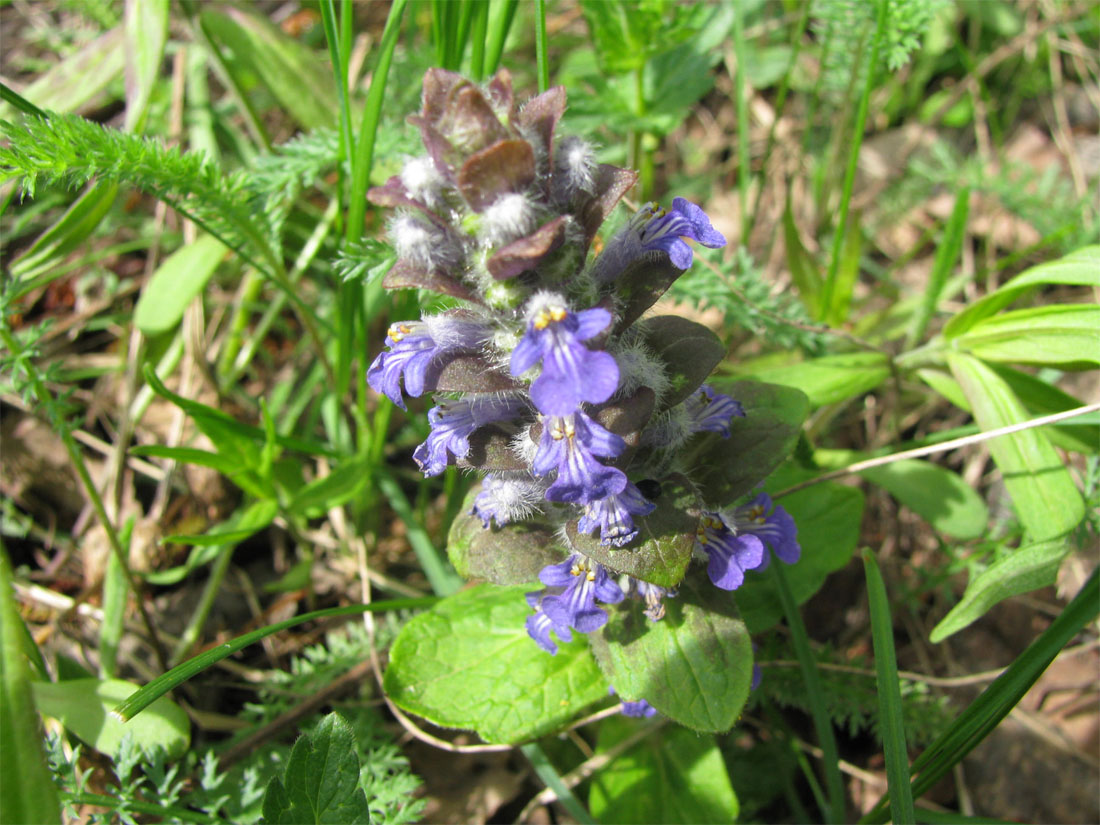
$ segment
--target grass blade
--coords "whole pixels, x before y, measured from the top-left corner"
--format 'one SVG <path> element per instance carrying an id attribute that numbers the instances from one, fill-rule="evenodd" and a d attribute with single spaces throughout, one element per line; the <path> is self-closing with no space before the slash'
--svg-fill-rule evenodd
<path id="1" fill-rule="evenodd" d="M 417 519 L 412 506 L 397 482 L 390 476 L 381 472 L 377 475 L 377 484 L 405 525 L 408 539 L 435 593 L 443 597 L 458 591 L 464 583 L 440 554 L 426 531 Z"/>
<path id="2" fill-rule="evenodd" d="M 518 6 L 518 0 L 495 0 L 490 10 L 489 37 L 487 44 L 484 70 L 486 76 L 491 76 L 497 71 L 508 35 Z"/>
<path id="3" fill-rule="evenodd" d="M 919 798 L 988 736 L 1030 689 L 1066 644 L 1100 613 L 1100 570 L 1096 570 L 1078 594 L 1044 633 L 1018 657 L 1012 665 L 960 714 L 950 728 L 934 741 L 913 763 L 912 772 L 917 775 L 912 784 L 912 797 Z M 869 825 L 886 822 L 890 817 L 886 798 L 860 821 Z"/>
<path id="4" fill-rule="evenodd" d="M 391 600 L 313 611 L 245 634 L 205 652 L 170 670 L 148 683 L 111 712 L 125 722 L 131 719 L 159 698 L 219 661 L 266 637 L 303 623 L 313 620 L 371 612 L 378 612 L 428 607 L 439 601 L 435 596 Z"/>
<path id="5" fill-rule="evenodd" d="M 531 763 L 537 775 L 548 788 L 554 792 L 558 799 L 574 819 L 582 825 L 595 825 L 595 821 L 577 798 L 565 784 L 545 753 L 537 744 L 531 743 L 519 747 Z"/>
<path id="6" fill-rule="evenodd" d="M 902 712 L 900 686 L 895 655 L 891 614 L 886 588 L 876 560 L 872 552 L 865 548 L 863 555 L 869 603 L 877 678 L 880 719 L 879 728 L 884 747 L 892 821 L 897 825 L 916 822 L 909 780 L 909 765 Z"/>
<path id="7" fill-rule="evenodd" d="M 922 339 L 934 314 L 949 276 L 961 251 L 968 216 L 970 189 L 964 185 L 958 191 L 952 213 L 944 230 L 944 237 L 937 250 L 932 270 L 923 297 L 922 303 L 915 317 L 907 339 L 907 348 L 911 349 Z"/>
<path id="8" fill-rule="evenodd" d="M 545 0 L 535 0 L 535 30 L 538 89 L 540 93 L 545 92 L 549 87 L 549 72 L 546 37 L 546 11 Z"/>
<path id="9" fill-rule="evenodd" d="M 815 728 L 823 754 L 822 758 L 829 804 L 824 812 L 827 822 L 835 824 L 845 822 L 845 810 L 843 784 L 839 769 L 839 757 L 831 720 L 825 707 L 823 689 L 806 630 L 780 562 L 773 560 L 770 568 L 780 597 L 803 678 Z"/>

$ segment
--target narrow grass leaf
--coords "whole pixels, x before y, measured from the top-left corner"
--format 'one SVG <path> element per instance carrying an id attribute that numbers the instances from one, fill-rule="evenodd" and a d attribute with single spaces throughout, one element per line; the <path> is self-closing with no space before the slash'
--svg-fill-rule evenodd
<path id="1" fill-rule="evenodd" d="M 43 73 L 22 92 L 22 97 L 41 110 L 63 114 L 77 111 L 100 98 L 123 72 L 125 63 L 124 33 L 121 25 L 97 37 Z M 8 107 L 0 107 L 0 119 L 12 116 Z"/>
<path id="2" fill-rule="evenodd" d="M 920 306 L 914 317 L 907 340 L 907 347 L 911 348 L 922 339 L 943 295 L 944 288 L 961 252 L 969 210 L 970 189 L 964 184 L 957 193 L 952 213 L 944 229 L 943 237 L 938 247 L 931 272 L 927 281 Z"/>
<path id="3" fill-rule="evenodd" d="M 146 117 L 149 100 L 159 76 L 168 34 L 169 10 L 169 0 L 127 0 L 125 7 L 125 58 L 126 111 L 123 128 L 127 131 L 142 131 Z"/>
<path id="4" fill-rule="evenodd" d="M 32 696 L 30 673 L 23 650 L 23 638 L 26 632 L 16 606 L 10 564 L 6 550 L 0 544 L 0 762 L 4 767 L 4 778 L 0 785 L 0 806 L 5 822 L 57 823 L 61 822 L 61 809 L 57 791 L 45 759 L 38 717 Z"/>
<path id="5" fill-rule="evenodd" d="M 1061 539 L 1034 543 L 1019 548 L 995 562 L 983 571 L 972 577 L 962 598 L 936 626 L 930 634 L 930 641 L 938 643 L 966 627 L 989 611 L 995 604 L 1009 597 L 1054 584 L 1059 567 L 1072 548 L 1067 541 Z"/>
<path id="6" fill-rule="evenodd" d="M 829 305 L 823 308 L 826 323 L 835 326 L 842 326 L 848 319 L 849 311 L 854 290 L 859 279 L 863 242 L 863 232 L 860 221 L 860 213 L 855 213 L 848 222 L 845 228 L 845 236 L 841 246 L 836 278 Z"/>
<path id="7" fill-rule="evenodd" d="M 407 537 L 436 595 L 444 596 L 454 593 L 462 587 L 463 581 L 445 560 L 443 555 L 435 546 L 427 532 L 416 516 L 410 503 L 398 483 L 387 474 L 379 473 L 376 484 L 389 501 L 391 506 L 405 524 Z"/>
<path id="8" fill-rule="evenodd" d="M 540 780 L 554 793 L 558 800 L 573 818 L 581 825 L 596 825 L 596 821 L 581 803 L 561 778 L 557 770 L 543 749 L 536 743 L 528 743 L 520 746 L 520 749 L 530 762 Z"/>
<path id="9" fill-rule="evenodd" d="M 1059 537 L 1074 529 L 1084 516 L 1084 502 L 1061 459 L 1044 434 L 1033 428 L 992 439 L 987 444 L 1001 473 L 1018 514 L 1030 538 L 1037 541 Z M 1002 378 L 983 362 L 963 353 L 950 352 L 947 357 L 952 374 L 959 383 L 979 425 L 986 431 L 1026 421 L 1028 416 L 1021 403 Z"/>
<path id="10" fill-rule="evenodd" d="M 889 359 L 885 353 L 871 352 L 858 352 L 823 356 L 819 358 L 778 366 L 762 365 L 737 368 L 739 375 L 744 368 L 744 375 L 762 381 L 797 388 L 806 394 L 813 409 L 829 404 L 841 403 L 869 392 L 883 383 L 890 375 Z"/>
<path id="11" fill-rule="evenodd" d="M 826 781 L 828 807 L 822 811 L 826 822 L 836 825 L 846 821 L 843 784 L 839 768 L 839 756 L 831 720 L 825 705 L 823 688 L 806 629 L 787 581 L 783 563 L 773 559 L 770 568 L 770 575 L 775 584 L 791 636 L 791 640 L 799 663 L 815 729 L 822 752 L 822 766 Z"/>
<path id="12" fill-rule="evenodd" d="M 164 538 L 165 542 L 202 546 L 218 546 L 238 543 L 248 538 L 271 524 L 278 512 L 278 502 L 273 499 L 263 499 L 253 503 L 240 512 L 239 516 L 218 526 L 203 534 L 195 535 L 171 535 Z"/>
<path id="13" fill-rule="evenodd" d="M 310 621 L 365 613 L 423 608 L 434 604 L 439 600 L 434 597 L 390 600 L 314 611 L 245 634 L 205 652 L 166 672 L 147 684 L 114 708 L 112 713 L 124 721 L 130 720 L 159 698 L 223 659 L 264 638 L 290 628 Z"/>
<path id="14" fill-rule="evenodd" d="M 1095 570 L 1078 594 L 1044 633 L 1034 642 L 973 702 L 959 715 L 949 728 L 928 747 L 913 763 L 912 770 L 916 777 L 912 784 L 912 796 L 917 799 L 924 794 L 990 734 L 1019 702 L 1056 657 L 1062 648 L 1100 613 L 1100 570 Z M 859 821 L 871 825 L 879 825 L 888 821 L 890 815 L 887 800 L 883 798 L 874 809 Z"/>
<path id="15" fill-rule="evenodd" d="M 484 71 L 486 77 L 495 73 L 500 64 L 507 38 L 519 4 L 519 0 L 491 0 L 489 18 Z"/>
<path id="16" fill-rule="evenodd" d="M 862 553 L 866 577 L 878 689 L 880 733 L 883 742 L 890 799 L 892 821 L 897 825 L 904 825 L 915 821 L 909 778 L 909 764 L 902 711 L 900 685 L 895 654 L 891 613 L 885 584 L 873 553 L 866 549 Z"/>
<path id="17" fill-rule="evenodd" d="M 783 228 L 788 267 L 793 281 L 806 308 L 812 317 L 818 317 L 821 304 L 822 279 L 818 265 L 803 244 L 793 217 L 789 197 L 783 218 Z"/>

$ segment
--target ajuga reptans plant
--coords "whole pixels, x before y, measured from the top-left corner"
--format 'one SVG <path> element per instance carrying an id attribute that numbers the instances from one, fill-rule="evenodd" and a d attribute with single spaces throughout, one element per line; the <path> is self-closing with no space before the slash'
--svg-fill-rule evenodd
<path id="1" fill-rule="evenodd" d="M 422 112 L 410 119 L 420 130 L 427 155 L 408 159 L 400 173 L 367 195 L 374 204 L 397 209 L 388 229 L 399 257 L 383 281 L 387 288 L 423 288 L 455 298 L 460 307 L 391 325 L 384 350 L 368 368 L 369 385 L 404 409 L 404 398 L 434 394 L 429 436 L 413 455 L 424 475 L 435 476 L 452 464 L 485 474 L 452 533 L 451 554 L 461 572 L 505 585 L 539 579 L 544 589 L 528 594 L 527 632 L 550 655 L 577 633 L 592 633 L 608 623 L 607 606 L 638 598 L 648 619 L 659 622 L 696 557 L 714 586 L 730 592 L 742 585 L 746 571 L 765 567 L 771 550 L 788 565 L 800 556 L 794 521 L 762 491 L 746 503 L 705 500 L 691 476 L 690 446 L 705 434 L 726 439 L 744 412 L 738 401 L 703 382 L 725 354 L 718 337 L 697 324 L 675 316 L 642 316 L 693 263 L 691 241 L 715 249 L 727 243 L 701 208 L 679 197 L 667 208 L 646 204 L 591 257 L 589 251 L 605 218 L 637 179 L 634 172 L 597 162 L 590 143 L 558 132 L 566 101 L 564 88 L 553 88 L 518 107 L 507 71 L 500 71 L 483 89 L 450 72 L 433 68 L 424 77 Z"/>

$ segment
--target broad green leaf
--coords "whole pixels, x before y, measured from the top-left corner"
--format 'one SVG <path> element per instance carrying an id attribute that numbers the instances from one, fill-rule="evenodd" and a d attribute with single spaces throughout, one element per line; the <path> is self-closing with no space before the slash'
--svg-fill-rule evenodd
<path id="1" fill-rule="evenodd" d="M 713 736 L 702 736 L 683 728 L 669 726 L 618 755 L 593 777 L 588 800 L 592 816 L 599 822 L 609 825 L 651 822 L 685 824 L 737 821 L 739 807 L 724 761 Z M 600 723 L 597 753 L 602 755 L 638 731 L 639 721 L 619 716 L 606 719 Z"/>
<path id="2" fill-rule="evenodd" d="M 476 486 L 466 496 L 459 514 L 455 517 L 448 535 L 447 548 L 448 557 L 457 572 L 465 579 L 481 579 L 500 585 L 513 585 L 537 580 L 538 574 L 543 567 L 560 562 L 564 557 L 566 551 L 561 545 L 554 526 L 531 519 L 499 526 L 485 527 L 480 517 L 472 513 L 474 501 L 482 488 Z"/>
<path id="3" fill-rule="evenodd" d="M 113 708 L 138 690 L 138 686 L 123 680 L 76 679 L 57 683 L 37 682 L 32 686 L 36 703 L 41 713 L 56 718 L 70 731 L 103 754 L 114 757 L 124 735 L 130 733 L 135 744 L 144 749 L 163 748 L 168 758 L 177 759 L 186 752 L 190 741 L 190 724 L 186 712 L 166 697 L 158 698 L 140 717 L 124 722 L 111 713 Z"/>
<path id="4" fill-rule="evenodd" d="M 61 822 L 61 807 L 56 788 L 47 765 L 42 743 L 43 739 L 31 689 L 31 676 L 24 650 L 26 631 L 15 604 L 10 563 L 5 549 L 0 545 L 0 762 L 3 766 L 4 777 L 0 784 L 0 811 L 5 822 L 56 823 Z"/>
<path id="5" fill-rule="evenodd" d="M 994 292 L 973 303 L 949 321 L 944 328 L 944 336 L 948 339 L 958 337 L 972 328 L 977 322 L 994 315 L 1030 290 L 1041 285 L 1060 284 L 1100 288 L 1100 245 L 1082 247 L 1062 258 L 1032 267 L 1009 281 Z"/>
<path id="6" fill-rule="evenodd" d="M 984 360 L 1058 366 L 1065 369 L 1084 368 L 1100 365 L 1100 307 L 1084 305 L 1054 305 L 1008 312 L 978 322 L 955 340 L 957 346 Z"/>
<path id="7" fill-rule="evenodd" d="M 313 51 L 287 35 L 266 19 L 245 9 L 227 7 L 218 10 L 206 9 L 201 12 L 201 24 L 213 37 L 232 50 L 235 61 L 258 75 L 281 106 L 306 130 L 334 125 L 337 104 L 330 74 L 317 59 Z"/>
<path id="8" fill-rule="evenodd" d="M 122 26 L 107 32 L 86 44 L 77 51 L 49 69 L 22 92 L 22 96 L 41 109 L 62 114 L 75 112 L 92 102 L 122 74 L 125 62 L 124 35 Z M 0 118 L 10 118 L 11 110 L 7 104 L 0 104 Z"/>
<path id="9" fill-rule="evenodd" d="M 141 131 L 145 120 L 148 103 L 159 75 L 168 33 L 169 0 L 127 0 L 125 8 L 126 63 L 125 68 L 126 92 L 126 114 L 123 128 L 127 131 Z"/>
<path id="10" fill-rule="evenodd" d="M 170 331 L 179 323 L 187 306 L 203 289 L 225 255 L 227 248 L 213 236 L 203 235 L 193 243 L 183 246 L 163 261 L 146 284 L 134 310 L 134 323 L 146 336 L 153 336 Z"/>
<path id="11" fill-rule="evenodd" d="M 906 459 L 858 472 L 861 477 L 884 488 L 900 503 L 910 508 L 941 532 L 962 539 L 977 538 L 985 533 L 988 521 L 988 513 L 984 500 L 958 475 L 943 467 L 924 460 Z M 822 467 L 841 467 L 867 458 L 866 454 L 853 451 L 817 450 L 814 457 Z"/>
<path id="12" fill-rule="evenodd" d="M 806 361 L 779 366 L 763 366 L 751 369 L 747 374 L 758 380 L 797 388 L 807 395 L 812 408 L 845 401 L 867 393 L 878 386 L 890 376 L 890 370 L 887 355 L 875 352 L 858 352 L 826 356 Z"/>
<path id="13" fill-rule="evenodd" d="M 118 184 L 113 182 L 99 182 L 91 185 L 47 231 L 37 238 L 30 248 L 11 264 L 11 272 L 19 282 L 15 287 L 14 297 L 18 297 L 53 280 L 58 275 L 55 271 L 59 263 L 73 251 L 83 244 L 114 203 L 118 190 Z"/>
<path id="14" fill-rule="evenodd" d="M 829 574 L 845 566 L 850 560 L 858 541 L 863 508 L 863 495 L 858 489 L 834 483 L 822 483 L 783 497 L 776 502 L 791 514 L 797 526 L 801 557 L 797 563 L 786 568 L 786 578 L 797 604 L 804 603 L 820 589 Z M 741 614 L 752 633 L 758 633 L 775 625 L 782 617 L 783 611 L 775 586 L 767 574 L 749 572 L 746 577 L 745 583 L 733 594 Z M 769 489 L 778 489 L 800 479 L 798 475 L 782 471 L 769 481 Z"/>
<path id="15" fill-rule="evenodd" d="M 809 403 L 804 393 L 794 388 L 751 381 L 729 381 L 715 380 L 710 382 L 715 389 L 729 395 L 741 403 L 746 414 L 745 418 L 734 418 L 731 424 L 731 436 L 725 440 L 717 434 L 703 434 L 685 448 L 685 466 L 693 468 L 692 476 L 705 503 L 713 508 L 725 507 L 749 492 L 772 472 L 793 451 L 802 424 L 809 412 Z"/>
<path id="16" fill-rule="evenodd" d="M 820 268 L 802 243 L 791 209 L 789 198 L 783 220 L 784 235 L 788 267 L 800 297 L 812 317 L 818 317 L 822 279 Z"/>
<path id="17" fill-rule="evenodd" d="M 993 369 L 1008 385 L 1030 412 L 1037 416 L 1061 412 L 1084 406 L 1084 402 L 1037 377 L 1004 365 L 991 365 Z M 1062 448 L 1095 455 L 1100 449 L 1100 414 L 1093 414 L 1082 416 L 1042 428 L 1053 444 Z"/>
<path id="18" fill-rule="evenodd" d="M 271 779 L 262 802 L 263 819 L 268 823 L 286 825 L 361 823 L 367 825 L 371 822 L 370 811 L 364 791 L 360 786 L 360 766 L 353 730 L 346 720 L 335 713 L 329 713 L 312 733 L 301 736 L 293 747 L 282 778 L 276 776 Z"/>
<path id="19" fill-rule="evenodd" d="M 714 587 L 700 569 L 684 581 L 675 598 L 664 599 L 665 617 L 655 622 L 644 616 L 642 603 L 625 604 L 612 612 L 607 625 L 591 635 L 590 643 L 606 677 L 625 701 L 647 700 L 658 712 L 695 731 L 721 733 L 729 730 L 735 724 L 747 699 L 752 675 L 753 655 L 748 631 L 729 593 Z"/>
<path id="20" fill-rule="evenodd" d="M 1071 531 L 1084 517 L 1084 503 L 1065 466 L 1045 435 L 1034 428 L 991 439 L 987 442 L 994 460 L 1001 472 L 1017 513 L 1030 538 L 1035 541 L 1059 537 Z M 966 396 L 978 424 L 986 431 L 1025 421 L 1028 417 L 1019 400 L 1001 377 L 981 361 L 961 353 L 948 353 L 948 365 Z"/>
<path id="21" fill-rule="evenodd" d="M 931 631 L 930 641 L 937 643 L 964 628 L 984 615 L 992 606 L 1006 598 L 1054 584 L 1059 566 L 1071 549 L 1064 539 L 1040 542 L 1020 547 L 971 578 L 962 599 Z"/>
<path id="22" fill-rule="evenodd" d="M 715 333 L 700 324 L 678 316 L 663 315 L 647 319 L 641 325 L 643 340 L 649 349 L 663 362 L 669 382 L 669 389 L 662 397 L 662 405 L 667 408 L 683 401 L 702 384 L 725 355 L 725 347 Z"/>
<path id="23" fill-rule="evenodd" d="M 575 519 L 566 525 L 566 536 L 571 547 L 614 571 L 664 587 L 676 587 L 683 578 L 689 564 L 701 513 L 698 496 L 691 482 L 683 476 L 675 474 L 660 481 L 660 493 L 652 499 L 657 508 L 650 514 L 635 520 L 639 535 L 626 546 L 620 548 L 601 544 L 597 536 L 578 533 Z"/>
<path id="24" fill-rule="evenodd" d="M 334 507 L 340 506 L 358 496 L 371 480 L 370 467 L 365 456 L 352 456 L 337 465 L 327 476 L 311 481 L 296 492 L 287 507 L 288 514 L 310 518 L 321 515 Z"/>
<path id="25" fill-rule="evenodd" d="M 271 524 L 278 512 L 278 502 L 273 499 L 263 499 L 254 502 L 240 512 L 239 516 L 232 518 L 203 534 L 195 535 L 172 535 L 165 537 L 163 541 L 200 546 L 219 546 L 238 543 Z"/>
<path id="26" fill-rule="evenodd" d="M 607 696 L 607 685 L 582 638 L 560 646 L 553 657 L 537 646 L 525 631 L 525 621 L 531 613 L 523 594 L 533 587 L 500 587 L 481 584 L 448 597 L 407 623 L 393 645 L 383 687 L 397 706 L 443 727 L 474 729 L 486 742 L 514 743 L 547 734 L 570 720 L 585 708 Z"/>

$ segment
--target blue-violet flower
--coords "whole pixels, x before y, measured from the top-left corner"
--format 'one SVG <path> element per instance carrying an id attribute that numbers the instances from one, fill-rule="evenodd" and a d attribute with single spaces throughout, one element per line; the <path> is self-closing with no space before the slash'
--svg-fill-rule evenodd
<path id="1" fill-rule="evenodd" d="M 443 472 L 449 464 L 448 452 L 456 458 L 465 458 L 470 452 L 469 438 L 477 429 L 492 422 L 511 419 L 527 406 L 520 398 L 480 394 L 453 401 L 445 401 L 432 408 L 428 414 L 431 431 L 425 442 L 418 446 L 412 456 L 425 476 L 434 476 Z"/>
<path id="2" fill-rule="evenodd" d="M 367 380 L 372 389 L 385 395 L 402 409 L 406 408 L 401 391 L 401 382 L 403 377 L 405 390 L 411 397 L 418 397 L 424 393 L 429 367 L 443 365 L 448 356 L 464 351 L 475 351 L 484 341 L 487 334 L 485 327 L 474 322 L 437 316 L 419 321 L 398 322 L 390 326 L 387 335 L 388 350 L 379 354 L 368 369 Z"/>
<path id="3" fill-rule="evenodd" d="M 540 633 L 536 637 L 529 620 L 528 631 L 538 643 L 552 628 L 562 641 L 567 641 L 559 629 L 568 628 L 584 633 L 589 633 L 603 626 L 608 618 L 607 613 L 596 605 L 596 600 L 610 605 L 622 601 L 625 595 L 601 565 L 580 554 L 574 554 L 561 563 L 544 567 L 539 574 L 540 581 L 550 589 L 549 593 L 527 595 L 530 605 L 535 597 L 538 611 L 546 616 L 535 629 Z"/>
<path id="4" fill-rule="evenodd" d="M 510 367 L 512 376 L 518 377 L 541 360 L 543 369 L 530 388 L 532 400 L 539 411 L 547 415 L 565 416 L 575 411 L 582 402 L 601 403 L 611 397 L 618 385 L 619 370 L 613 356 L 601 350 L 591 350 L 582 343 L 596 336 L 611 324 L 611 314 L 603 308 L 594 308 L 575 313 L 569 310 L 564 300 L 550 293 L 540 293 L 531 300 L 526 332 L 512 353 Z"/>
<path id="5" fill-rule="evenodd" d="M 544 476 L 557 469 L 557 477 L 545 493 L 546 500 L 584 504 L 622 492 L 628 482 L 624 473 L 616 468 L 601 464 L 595 457 L 611 458 L 617 456 L 626 447 L 622 438 L 608 431 L 585 414 L 579 411 L 570 416 L 541 416 L 543 430 L 532 466 L 535 476 Z"/>
<path id="6" fill-rule="evenodd" d="M 749 535 L 760 537 L 785 564 L 794 564 L 800 557 L 800 546 L 797 540 L 797 528 L 793 518 L 781 505 L 773 505 L 771 497 L 762 491 L 752 501 L 731 510 L 723 511 L 721 518 L 730 529 L 740 535 Z M 771 558 L 766 553 L 758 569 L 766 569 Z"/>
<path id="7" fill-rule="evenodd" d="M 711 431 L 720 433 L 724 438 L 730 437 L 730 422 L 733 417 L 744 417 L 745 413 L 741 404 L 725 394 L 717 392 L 709 385 L 703 384 L 700 388 L 685 400 L 684 405 L 693 432 Z"/>
<path id="8" fill-rule="evenodd" d="M 757 536 L 750 534 L 739 535 L 731 529 L 718 513 L 704 513 L 697 530 L 695 547 L 708 555 L 708 575 L 715 586 L 725 590 L 735 590 L 743 584 L 745 571 L 755 569 L 763 563 L 765 554 L 764 544 Z"/>
<path id="9" fill-rule="evenodd" d="M 577 525 L 578 532 L 591 535 L 596 529 L 600 530 L 600 544 L 622 547 L 634 539 L 638 532 L 633 523 L 633 517 L 647 515 L 655 509 L 655 505 L 644 497 L 635 485 L 628 481 L 622 491 L 588 503 Z"/>

